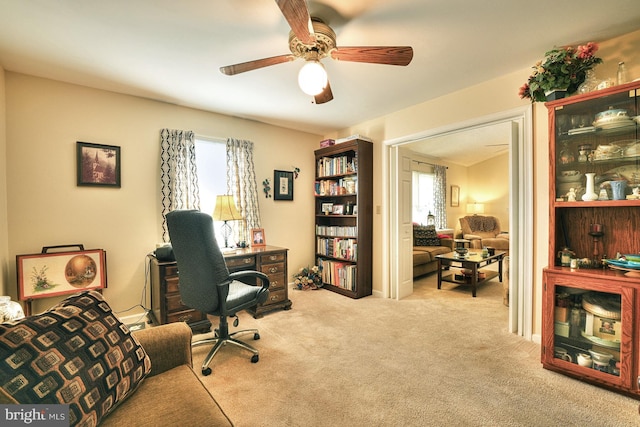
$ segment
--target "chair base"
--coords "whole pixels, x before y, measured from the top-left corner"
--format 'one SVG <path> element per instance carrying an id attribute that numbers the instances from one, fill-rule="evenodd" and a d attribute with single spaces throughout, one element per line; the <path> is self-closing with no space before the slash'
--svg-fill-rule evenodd
<path id="1" fill-rule="evenodd" d="M 253 333 L 255 341 L 261 338 L 257 329 L 251 329 L 233 332 L 233 333 L 221 334 L 227 336 L 220 336 L 220 332 L 217 328 L 215 332 L 216 337 L 199 340 L 192 343 L 192 347 L 200 346 L 209 344 L 213 344 L 213 347 L 204 360 L 202 366 L 202 374 L 205 376 L 210 375 L 212 371 L 209 365 L 214 357 L 221 348 L 227 344 L 231 344 L 244 349 L 253 353 L 251 360 L 252 363 L 257 363 L 259 360 L 259 352 L 255 348 L 248 344 L 233 337 L 244 334 Z"/>

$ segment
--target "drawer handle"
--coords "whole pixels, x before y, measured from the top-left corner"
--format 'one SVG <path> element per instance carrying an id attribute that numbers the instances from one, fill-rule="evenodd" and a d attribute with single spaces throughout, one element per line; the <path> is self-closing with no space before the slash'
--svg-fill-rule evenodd
<path id="1" fill-rule="evenodd" d="M 269 270 L 270 273 L 276 273 L 278 270 L 278 268 L 276 267 L 271 267 Z"/>
<path id="2" fill-rule="evenodd" d="M 271 258 L 269 259 L 273 261 L 277 260 L 277 256 L 276 255 L 272 255 L 268 258 Z"/>
<path id="3" fill-rule="evenodd" d="M 252 263 L 252 259 L 247 258 L 243 260 L 244 265 L 245 264 L 249 264 Z"/>
<path id="4" fill-rule="evenodd" d="M 274 296 L 276 295 L 272 296 L 271 296 L 270 300 L 273 301 L 277 301 L 279 298 L 279 296 Z"/>
<path id="5" fill-rule="evenodd" d="M 191 320 L 192 319 L 192 315 L 188 314 L 190 315 L 184 315 L 179 317 L 178 320 L 181 322 L 187 322 Z"/>
<path id="6" fill-rule="evenodd" d="M 272 287 L 277 287 L 279 283 L 278 281 L 272 281 L 270 282 L 271 286 Z"/>

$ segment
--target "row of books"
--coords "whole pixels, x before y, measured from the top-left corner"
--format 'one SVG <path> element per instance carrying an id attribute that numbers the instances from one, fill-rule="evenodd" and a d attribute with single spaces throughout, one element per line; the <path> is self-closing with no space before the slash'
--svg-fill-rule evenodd
<path id="1" fill-rule="evenodd" d="M 357 287 L 357 269 L 356 265 L 318 258 L 317 265 L 322 267 L 322 281 L 325 283 L 348 290 L 355 291 Z"/>
<path id="2" fill-rule="evenodd" d="M 357 237 L 357 226 L 334 226 L 316 225 L 316 235 L 332 236 L 343 237 Z"/>
<path id="3" fill-rule="evenodd" d="M 351 261 L 357 261 L 357 240 L 353 239 L 333 238 L 329 238 L 317 237 L 316 241 L 316 253 L 321 255 L 328 256 L 335 258 L 339 258 Z"/>
<path id="4" fill-rule="evenodd" d="M 318 160 L 317 169 L 317 176 L 320 177 L 353 173 L 357 173 L 357 157 L 340 156 L 338 157 L 324 157 Z"/>
<path id="5" fill-rule="evenodd" d="M 357 182 L 355 178 L 347 177 L 349 178 L 342 178 L 338 180 L 321 180 L 315 182 L 315 195 L 335 195 L 356 194 L 357 188 Z"/>

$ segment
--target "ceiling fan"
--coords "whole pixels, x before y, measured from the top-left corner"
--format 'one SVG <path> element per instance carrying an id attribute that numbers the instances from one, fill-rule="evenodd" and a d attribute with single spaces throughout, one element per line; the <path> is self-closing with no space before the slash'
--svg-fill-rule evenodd
<path id="1" fill-rule="evenodd" d="M 320 61 L 329 55 L 333 60 L 405 66 L 410 63 L 413 57 L 413 49 L 409 46 L 364 46 L 336 47 L 336 33 L 319 18 L 311 17 L 305 0 L 275 0 L 291 29 L 289 37 L 289 47 L 291 54 L 281 55 L 220 67 L 222 74 L 233 75 L 269 66 L 292 61 L 299 58 L 305 60 L 305 64 L 300 71 L 298 80 L 302 91 L 314 97 L 315 104 L 321 104 L 332 100 L 333 96 L 326 72 Z"/>

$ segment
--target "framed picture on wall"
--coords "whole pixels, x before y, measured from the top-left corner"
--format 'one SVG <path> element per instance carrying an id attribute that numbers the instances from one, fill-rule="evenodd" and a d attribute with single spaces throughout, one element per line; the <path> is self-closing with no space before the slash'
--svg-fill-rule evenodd
<path id="1" fill-rule="evenodd" d="M 106 288 L 106 252 L 100 248 L 92 250 L 69 251 L 54 253 L 45 253 L 22 255 L 16 255 L 19 300 L 26 300 L 57 296 L 76 293 L 85 290 L 96 290 Z"/>
<path id="2" fill-rule="evenodd" d="M 76 147 L 77 173 L 77 186 L 84 186 L 121 187 L 121 160 L 120 147 L 107 145 L 89 143 L 85 142 L 77 142 Z"/>
<path id="3" fill-rule="evenodd" d="M 274 170 L 274 200 L 284 200 L 293 201 L 293 177 L 294 173 L 291 171 L 284 171 Z"/>
<path id="4" fill-rule="evenodd" d="M 459 205 L 459 195 L 460 189 L 458 185 L 451 185 L 451 201 L 450 203 L 451 207 L 458 207 Z"/>

